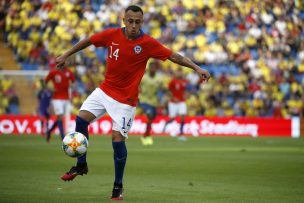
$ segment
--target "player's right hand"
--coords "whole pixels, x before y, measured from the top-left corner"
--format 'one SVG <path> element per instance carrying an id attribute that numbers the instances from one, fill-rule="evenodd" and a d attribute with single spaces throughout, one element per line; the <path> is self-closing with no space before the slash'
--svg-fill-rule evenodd
<path id="1" fill-rule="evenodd" d="M 209 72 L 208 71 L 208 70 L 200 68 L 197 70 L 197 71 L 203 83 L 207 83 L 210 78 L 211 77 Z"/>

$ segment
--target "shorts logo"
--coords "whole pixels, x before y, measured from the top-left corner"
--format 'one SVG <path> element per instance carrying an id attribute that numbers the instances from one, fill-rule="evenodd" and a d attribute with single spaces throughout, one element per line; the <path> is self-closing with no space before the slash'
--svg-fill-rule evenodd
<path id="1" fill-rule="evenodd" d="M 134 48 L 134 52 L 137 54 L 138 54 L 142 51 L 142 47 L 140 45 L 136 45 Z"/>

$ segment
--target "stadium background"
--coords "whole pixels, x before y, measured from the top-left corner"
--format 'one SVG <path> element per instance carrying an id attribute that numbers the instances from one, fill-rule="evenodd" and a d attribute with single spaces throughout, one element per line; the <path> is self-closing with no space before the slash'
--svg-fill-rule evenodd
<path id="1" fill-rule="evenodd" d="M 26 124 L 32 119 L 34 124 L 40 119 L 35 116 L 37 107 L 36 93 L 39 89 L 39 80 L 50 68 L 54 68 L 54 57 L 80 39 L 104 28 L 114 26 L 120 26 L 121 11 L 129 2 L 141 4 L 145 13 L 145 23 L 144 30 L 174 50 L 186 55 L 210 71 L 213 76 L 208 84 L 200 85 L 195 75 L 190 72 L 186 73 L 193 86 L 189 90 L 193 91 L 187 101 L 191 118 L 212 121 L 221 121 L 212 128 L 219 129 L 232 119 L 241 122 L 259 120 L 260 124 L 282 132 L 280 128 L 295 118 L 303 118 L 303 75 L 304 67 L 303 22 L 304 16 L 303 1 L 281 0 L 240 0 L 231 1 L 207 0 L 197 1 L 187 0 L 177 1 L 169 0 L 141 1 L 119 0 L 68 0 L 54 1 L 40 0 L 24 1 L 2 0 L 0 4 L 0 129 L 8 132 L 0 132 L 0 202 L 10 203 L 55 202 L 108 202 L 113 180 L 113 155 L 110 136 L 90 136 L 89 157 L 90 174 L 68 183 L 64 182 L 58 177 L 76 161 L 63 154 L 60 139 L 55 137 L 47 144 L 44 138 L 34 133 L 28 133 Z M 125 193 L 125 202 L 137 203 L 148 202 L 200 203 L 247 202 L 304 202 L 304 138 L 294 139 L 287 137 L 261 137 L 257 139 L 249 136 L 215 136 L 189 137 L 186 143 L 170 137 L 162 136 L 158 137 L 153 134 L 155 143 L 151 146 L 142 146 L 139 137 L 130 136 L 127 142 L 129 155 L 124 179 Z M 105 62 L 105 50 L 90 48 L 71 59 L 71 67 L 77 76 L 77 87 L 73 95 L 74 113 L 86 96 L 102 80 Z M 160 63 L 158 75 L 166 85 L 174 68 L 172 63 Z M 160 92 L 159 112 L 165 114 L 166 95 Z M 11 136 L 9 121 L 13 121 L 18 130 L 15 134 L 28 136 Z M 245 130 L 246 127 L 231 125 L 233 130 Z M 137 134 L 144 128 L 135 123 Z M 94 122 L 92 131 L 96 130 Z"/>
<path id="2" fill-rule="evenodd" d="M 199 79 L 192 71 L 184 69 L 186 76 L 190 83 L 188 90 L 190 94 L 187 98 L 188 115 L 219 118 L 228 117 L 250 117 L 289 119 L 294 117 L 302 119 L 304 111 L 303 103 L 304 97 L 303 89 L 304 81 L 304 27 L 303 23 L 304 15 L 303 3 L 299 0 L 293 1 L 282 0 L 272 1 L 268 0 L 264 1 L 251 0 L 243 1 L 222 1 L 218 0 L 202 1 L 166 1 L 165 5 L 163 1 L 118 1 L 95 0 L 87 1 L 83 0 L 38 1 L 1 1 L 1 12 L 1 73 L 0 114 L 5 115 L 9 114 L 16 115 L 35 115 L 37 108 L 36 93 L 40 87 L 39 80 L 45 72 L 55 67 L 54 58 L 81 39 L 106 28 L 121 26 L 121 20 L 124 8 L 131 3 L 139 4 L 143 8 L 145 15 L 143 30 L 173 50 L 183 54 L 211 72 L 212 78 L 208 84 L 201 85 Z M 83 101 L 102 79 L 106 61 L 106 50 L 92 47 L 72 57 L 69 65 L 76 75 L 77 79 L 76 87 L 72 94 L 73 114 L 76 114 Z M 169 62 L 159 63 L 158 74 L 166 88 L 176 66 Z M 166 105 L 168 98 L 167 94 L 160 90 L 158 96 L 159 102 L 158 111 L 159 115 L 167 116 Z M 8 70 L 33 70 L 40 76 L 13 76 L 4 72 Z"/>

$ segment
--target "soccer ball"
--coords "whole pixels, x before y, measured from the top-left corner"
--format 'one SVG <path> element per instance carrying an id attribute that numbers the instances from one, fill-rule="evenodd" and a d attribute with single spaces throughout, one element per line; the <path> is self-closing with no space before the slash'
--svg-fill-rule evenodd
<path id="1" fill-rule="evenodd" d="M 70 132 L 72 133 L 67 133 L 64 138 L 62 143 L 62 147 L 65 153 L 66 154 L 71 157 L 80 157 L 86 153 L 88 145 L 88 141 L 86 137 L 82 134 L 78 132 Z"/>

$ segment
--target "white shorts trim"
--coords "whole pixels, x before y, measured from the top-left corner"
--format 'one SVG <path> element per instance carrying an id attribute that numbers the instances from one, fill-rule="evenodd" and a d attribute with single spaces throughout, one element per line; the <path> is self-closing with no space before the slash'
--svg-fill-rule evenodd
<path id="1" fill-rule="evenodd" d="M 173 102 L 169 102 L 168 105 L 169 117 L 172 118 L 173 118 L 179 115 L 186 115 L 187 113 L 187 107 L 185 102 L 179 102 L 175 103 Z"/>
<path id="2" fill-rule="evenodd" d="M 85 110 L 90 112 L 96 116 L 96 118 L 93 122 L 97 120 L 101 117 L 107 112 L 110 116 L 112 119 L 112 130 L 119 131 L 122 135 L 123 136 L 127 138 L 128 137 L 128 133 L 133 123 L 136 107 L 121 103 L 115 100 L 109 96 L 99 88 L 96 88 L 87 98 L 82 105 L 80 109 L 81 110 Z"/>
<path id="3" fill-rule="evenodd" d="M 64 115 L 65 113 L 65 112 L 69 111 L 70 107 L 70 102 L 69 100 L 57 99 L 53 99 L 52 102 L 52 104 L 55 115 Z"/>

